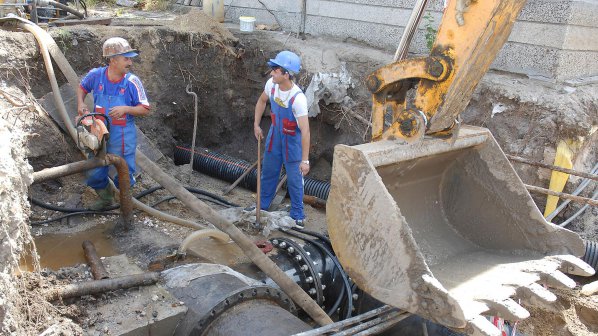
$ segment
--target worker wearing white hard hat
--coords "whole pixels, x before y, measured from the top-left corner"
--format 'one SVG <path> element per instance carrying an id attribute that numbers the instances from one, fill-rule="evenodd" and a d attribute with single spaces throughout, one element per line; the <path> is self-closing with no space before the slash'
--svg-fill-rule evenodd
<path id="1" fill-rule="evenodd" d="M 130 72 L 133 58 L 138 56 L 137 50 L 133 49 L 125 39 L 120 37 L 113 37 L 106 40 L 102 48 L 102 55 L 107 58 L 108 66 L 92 69 L 83 79 L 77 93 L 79 115 L 87 113 L 87 107 L 84 102 L 86 95 L 91 92 L 94 98 L 94 112 L 106 115 L 110 128 L 110 134 L 107 146 L 107 153 L 117 154 L 125 159 L 128 165 L 131 185 L 135 183 L 134 174 L 136 170 L 135 163 L 136 138 L 135 117 L 147 115 L 150 111 L 150 106 L 141 81 L 138 77 Z M 87 176 L 87 185 L 96 190 L 100 199 L 89 208 L 95 210 L 106 208 L 114 201 L 108 178 L 108 167 L 102 167 L 90 171 Z M 118 187 L 118 180 L 115 179 L 115 183 Z"/>

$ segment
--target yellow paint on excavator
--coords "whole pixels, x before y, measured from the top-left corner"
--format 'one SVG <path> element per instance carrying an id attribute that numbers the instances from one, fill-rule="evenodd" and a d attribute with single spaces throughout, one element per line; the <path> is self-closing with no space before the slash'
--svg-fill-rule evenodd
<path id="1" fill-rule="evenodd" d="M 475 88 L 509 35 L 512 27 L 525 2 L 521 0 L 449 0 L 430 56 L 403 60 L 384 66 L 371 74 L 365 82 L 372 93 L 372 143 L 355 146 L 336 145 L 334 154 L 330 194 L 327 203 L 327 225 L 334 251 L 347 272 L 361 289 L 378 300 L 471 335 L 500 335 L 500 331 L 482 315 L 498 316 L 512 320 L 524 319 L 530 315 L 513 297 L 528 305 L 546 305 L 557 298 L 541 285 L 572 288 L 576 283 L 561 272 L 583 275 L 593 275 L 595 270 L 578 258 L 584 251 L 583 242 L 577 234 L 549 223 L 544 218 L 492 135 L 487 129 L 460 125 L 459 116 L 465 109 Z M 415 97 L 407 94 L 416 87 Z"/>
<path id="2" fill-rule="evenodd" d="M 327 203 L 327 224 L 334 251 L 347 272 L 360 288 L 380 301 L 406 310 L 452 328 L 477 330 L 480 335 L 493 335 L 491 325 L 480 314 L 496 315 L 515 320 L 527 318 L 530 314 L 510 297 L 516 297 L 525 303 L 548 302 L 555 297 L 536 283 L 572 288 L 576 284 L 560 271 L 590 276 L 594 271 L 590 266 L 572 256 L 581 256 L 584 251 L 583 242 L 577 234 L 546 222 L 503 152 L 487 129 L 464 126 L 453 144 L 439 139 L 427 138 L 415 144 L 402 144 L 395 141 L 381 141 L 355 146 L 336 145 L 335 149 L 330 193 Z"/>

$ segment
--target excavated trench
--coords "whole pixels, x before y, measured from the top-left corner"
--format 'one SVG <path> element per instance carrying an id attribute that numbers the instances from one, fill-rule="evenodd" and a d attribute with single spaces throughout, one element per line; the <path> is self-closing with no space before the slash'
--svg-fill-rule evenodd
<path id="1" fill-rule="evenodd" d="M 107 37 L 124 36 L 140 53 L 131 70 L 143 81 L 152 109 L 150 116 L 137 119 L 137 125 L 166 158 L 173 159 L 176 146 L 188 147 L 192 139 L 194 106 L 193 97 L 184 91 L 188 84 L 197 93 L 199 117 L 196 146 L 207 148 L 248 162 L 254 162 L 257 157 L 257 145 L 252 130 L 254 105 L 268 77 L 267 60 L 286 47 L 286 36 L 273 38 L 258 34 L 232 34 L 223 27 L 200 15 L 191 13 L 183 19 L 140 24 L 121 20 L 110 26 L 78 26 L 55 29 L 50 32 L 78 75 L 83 75 L 91 68 L 103 65 L 100 55 L 101 45 Z M 596 97 L 587 98 L 586 89 L 580 88 L 576 98 L 564 97 L 565 103 L 578 103 L 587 108 L 584 113 L 573 115 L 576 111 L 551 105 L 549 90 L 540 89 L 527 95 L 515 93 L 521 84 L 495 89 L 514 79 L 495 75 L 482 82 L 464 116 L 466 122 L 489 127 L 506 152 L 542 159 L 553 156 L 557 138 L 584 136 L 589 139 L 579 153 L 577 164 L 581 167 L 589 167 L 596 158 L 596 133 L 590 132 L 596 123 Z M 310 157 L 313 166 L 309 177 L 326 180 L 330 177 L 333 148 L 336 143 L 352 145 L 363 142 L 367 127 L 344 114 L 341 106 L 321 104 L 322 113 L 310 119 L 312 142 Z M 1 56 L 10 61 L 2 69 L 1 77 L 3 85 L 18 87 L 40 99 L 52 90 L 32 35 L 21 32 L 0 32 L 11 56 Z M 188 231 L 176 229 L 164 236 L 170 228 L 140 215 L 141 233 L 147 240 L 143 241 L 127 236 L 101 240 L 109 244 L 98 247 L 103 255 L 131 252 L 138 263 L 146 268 L 178 244 Z M 31 134 L 40 134 L 28 138 L 26 155 L 34 171 L 83 159 L 71 140 L 61 135 L 56 125 L 46 117 L 37 117 L 26 126 Z M 62 245 L 62 257 L 52 248 L 45 254 L 48 259 L 44 265 L 55 268 L 83 261 L 67 251 L 77 248 L 77 244 L 61 245 L 66 239 L 71 241 L 101 236 L 97 226 L 89 226 L 81 233 L 77 227 L 85 223 L 62 221 L 62 225 L 70 235 L 61 240 L 43 232 L 39 240 L 38 253 L 44 253 L 39 247 Z M 47 195 L 54 203 L 79 204 L 86 202 L 90 192 L 82 191 L 80 177 L 33 186 L 30 191 L 36 195 Z M 357 57 L 349 52 L 337 50 L 339 57 L 345 61 L 357 84 L 350 93 L 356 103 L 367 106 L 369 99 L 361 82 L 364 76 L 384 61 Z M 208 255 L 219 249 L 221 255 L 197 260 L 238 265 L 246 264 L 247 260 L 239 249 L 211 241 L 201 249 Z M 525 182 L 538 185 L 547 182 L 548 174 L 534 168 L 516 167 Z M 596 215 L 583 218 L 575 227 L 588 238 L 593 239 L 598 233 L 591 224 Z M 313 73 L 323 69 L 308 65 L 298 78 L 298 85 L 306 88 Z M 310 208 L 308 216 L 315 218 L 314 229 L 321 230 L 326 226 L 321 213 Z M 201 185 L 216 189 L 227 184 L 201 176 Z M 234 201 L 245 205 L 253 202 L 252 195 L 239 193 Z M 169 204 L 167 208 L 184 217 L 190 214 L 182 206 Z M 559 327 L 572 323 L 576 314 L 567 310 Z M 594 306 L 572 305 L 585 309 L 582 317 L 597 311 Z M 184 174 L 184 169 L 174 167 L 168 172 L 174 176 Z M 530 98 L 535 93 L 550 102 L 540 103 Z M 592 329 L 595 323 L 584 323 L 577 330 Z M 56 70 L 60 86 L 66 83 L 65 78 Z M 261 125 L 265 130 L 269 125 L 269 118 L 264 118 Z M 141 180 L 143 187 L 150 187 L 153 182 Z M 18 117 L 9 115 L 2 118 L 10 122 Z M 86 318 L 80 318 L 78 323 L 86 326 Z M 291 47 L 301 52 L 295 41 Z M 543 200 L 536 196 L 541 208 Z"/>
<path id="2" fill-rule="evenodd" d="M 189 84 L 198 97 L 198 121 L 196 146 L 206 148 L 253 163 L 257 157 L 257 143 L 253 135 L 253 113 L 255 104 L 269 76 L 266 61 L 282 49 L 282 44 L 262 42 L 254 38 L 239 40 L 227 31 L 220 27 L 197 32 L 182 31 L 165 26 L 143 27 L 111 27 L 66 27 L 53 32 L 54 38 L 77 73 L 83 75 L 91 68 L 103 65 L 99 50 L 104 40 L 111 36 L 126 36 L 132 45 L 140 51 L 140 56 L 134 62 L 132 70 L 143 82 L 153 110 L 149 116 L 137 119 L 137 125 L 166 157 L 173 158 L 175 146 L 189 146 L 192 138 L 194 106 L 193 97 L 184 90 Z M 340 142 L 353 144 L 363 141 L 361 134 L 335 127 L 338 111 L 332 115 L 321 115 L 310 120 L 312 143 L 310 157 L 312 161 L 312 178 L 329 179 L 333 147 Z M 43 69 L 36 68 L 31 77 L 40 79 L 31 82 L 33 95 L 40 97 L 50 91 Z M 308 84 L 309 73 L 305 71 L 298 78 L 298 84 L 305 89 Z M 264 118 L 261 125 L 265 129 L 269 128 L 269 118 Z M 49 157 L 39 157 L 45 164 L 52 163 Z M 65 81 L 59 77 L 59 85 Z"/>

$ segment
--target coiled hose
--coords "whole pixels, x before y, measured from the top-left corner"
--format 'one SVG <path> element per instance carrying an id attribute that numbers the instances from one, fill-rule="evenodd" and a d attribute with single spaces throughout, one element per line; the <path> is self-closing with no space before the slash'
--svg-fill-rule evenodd
<path id="1" fill-rule="evenodd" d="M 591 266 L 594 270 L 598 271 L 598 242 L 585 240 L 584 242 L 585 248 L 585 253 L 583 257 L 582 256 L 582 260 Z"/>
<path id="2" fill-rule="evenodd" d="M 204 174 L 229 182 L 235 182 L 251 164 L 246 161 L 238 159 L 203 148 L 196 148 L 194 155 L 193 169 Z M 314 196 L 321 199 L 326 200 L 328 197 L 330 189 L 330 183 L 308 177 L 304 177 L 304 191 L 306 195 Z M 177 145 L 174 150 L 174 163 L 177 165 L 188 164 L 191 156 L 191 150 Z M 250 190 L 256 190 L 257 184 L 257 170 L 253 169 L 240 183 L 241 186 Z"/>

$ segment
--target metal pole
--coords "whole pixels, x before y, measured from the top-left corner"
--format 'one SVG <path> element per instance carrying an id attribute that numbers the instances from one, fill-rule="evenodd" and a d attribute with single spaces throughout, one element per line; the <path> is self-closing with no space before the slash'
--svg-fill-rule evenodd
<path id="1" fill-rule="evenodd" d="M 324 335 L 328 333 L 340 330 L 346 327 L 354 324 L 359 323 L 365 320 L 379 316 L 394 309 L 393 307 L 386 305 L 385 306 L 375 309 L 357 316 L 356 316 L 331 324 L 315 329 L 295 334 L 294 336 L 313 336 Z"/>
<path id="2" fill-rule="evenodd" d="M 159 279 L 161 273 L 155 272 L 147 272 L 149 273 L 135 274 L 116 278 L 99 280 L 91 280 L 91 281 L 75 283 L 63 286 L 54 287 L 47 292 L 45 296 L 48 301 L 52 301 L 60 298 L 63 299 L 107 292 L 119 289 L 124 289 L 134 287 L 151 285 L 156 283 Z"/>
<path id="3" fill-rule="evenodd" d="M 256 207 L 256 221 L 255 225 L 259 227 L 261 220 L 261 165 L 261 136 L 258 140 L 257 156 L 258 156 L 257 172 L 257 176 Z"/>
<path id="4" fill-rule="evenodd" d="M 409 46 L 414 35 L 423 13 L 426 7 L 428 0 L 418 0 L 415 5 L 413 9 L 398 46 L 393 59 L 393 62 L 396 62 L 405 59 L 408 51 Z"/>
<path id="5" fill-rule="evenodd" d="M 236 187 L 258 164 L 259 160 L 255 162 L 251 165 L 251 166 L 247 168 L 239 178 L 232 184 L 228 187 L 223 190 L 223 195 L 226 195 Z M 260 177 L 258 176 L 257 178 L 259 179 Z"/>
<path id="6" fill-rule="evenodd" d="M 569 174 L 586 178 L 591 179 L 598 182 L 598 175 L 589 173 L 581 172 L 574 170 L 560 167 L 548 164 L 541 163 L 532 161 L 521 157 L 505 154 L 508 159 L 512 161 L 523 163 L 530 165 L 549 169 L 551 170 Z"/>
<path id="7" fill-rule="evenodd" d="M 556 192 L 551 190 L 539 187 L 528 185 L 524 186 L 530 191 L 555 196 L 566 199 L 569 199 L 576 202 L 587 204 L 594 206 L 598 206 L 598 200 L 594 200 L 589 198 L 584 197 L 576 196 L 569 194 L 560 192 Z"/>
<path id="8" fill-rule="evenodd" d="M 108 279 L 109 275 L 104 266 L 101 260 L 98 256 L 95 247 L 91 241 L 85 240 L 82 245 L 84 251 L 85 257 L 91 269 L 92 274 L 95 280 Z"/>
<path id="9" fill-rule="evenodd" d="M 194 123 L 192 139 L 191 152 L 190 164 L 189 173 L 189 182 L 193 173 L 194 153 L 196 139 L 198 110 L 198 100 L 197 95 L 195 92 L 191 91 L 191 84 L 188 84 L 186 88 L 186 92 L 194 97 Z"/>

